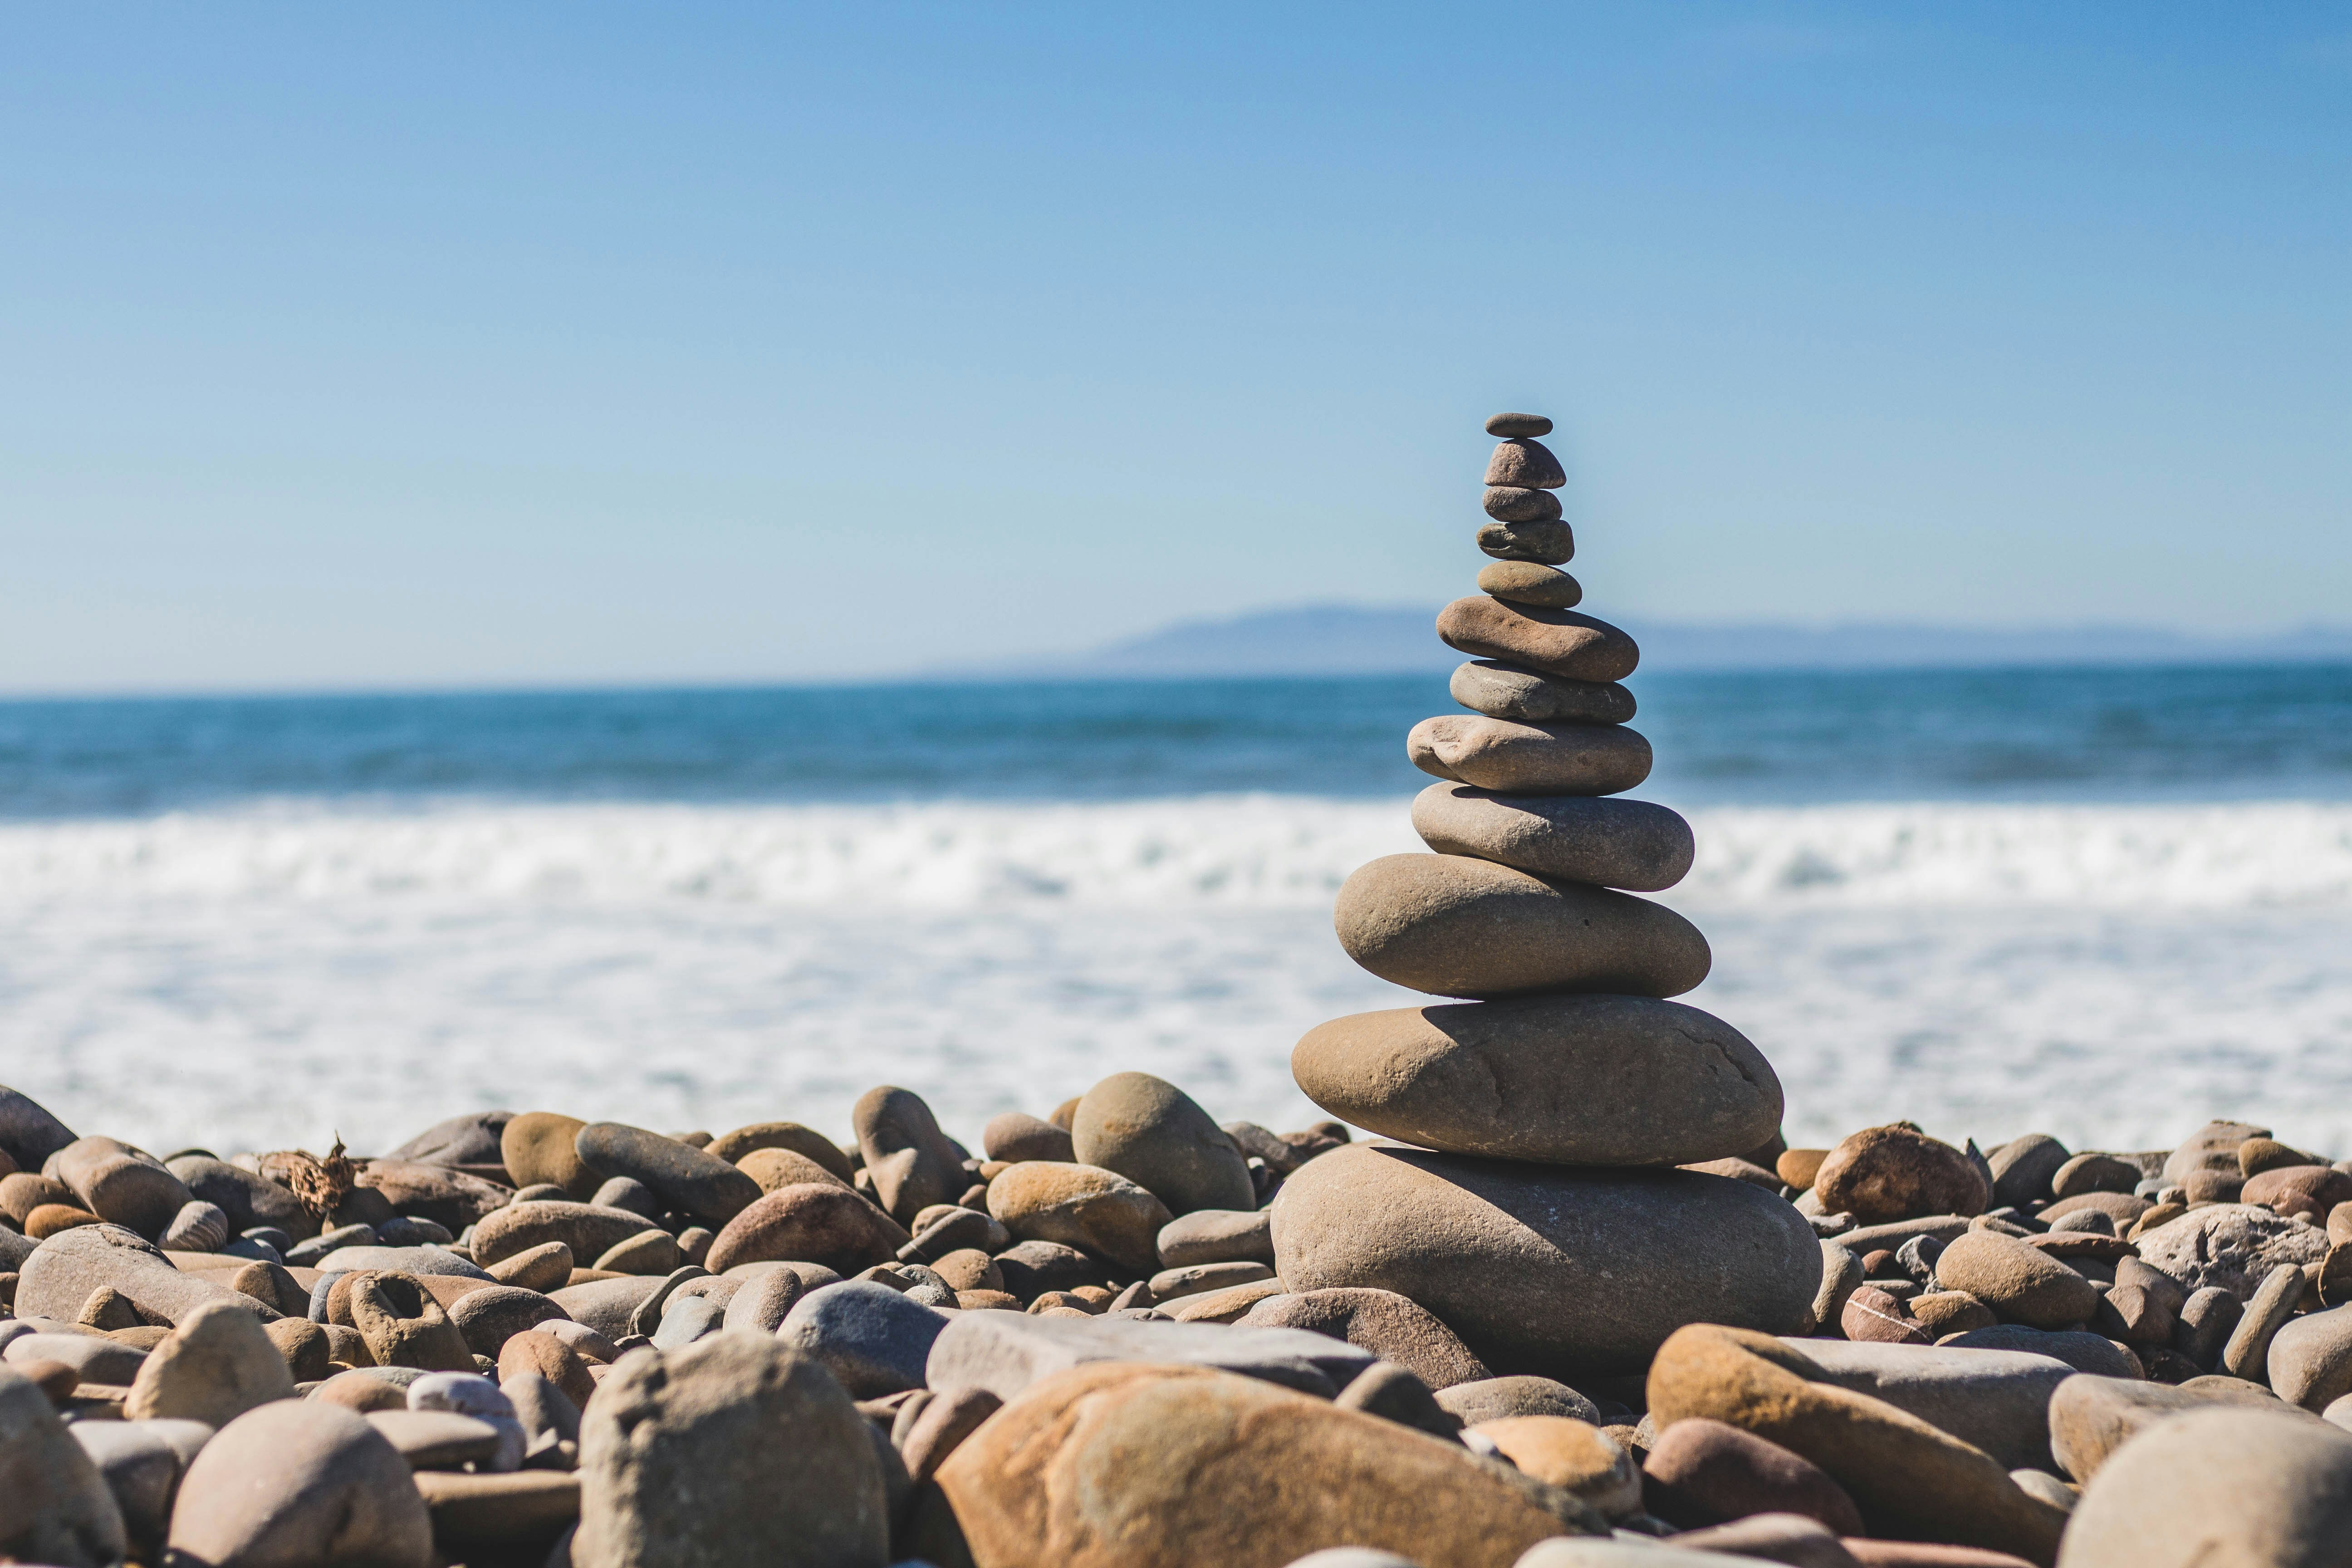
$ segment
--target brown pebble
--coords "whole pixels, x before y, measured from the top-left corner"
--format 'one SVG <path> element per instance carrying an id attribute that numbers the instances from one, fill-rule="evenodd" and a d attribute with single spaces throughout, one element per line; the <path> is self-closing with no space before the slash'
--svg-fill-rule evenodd
<path id="1" fill-rule="evenodd" d="M 32 1359 L 24 1362 L 9 1363 L 9 1370 L 27 1378 L 36 1384 L 53 1405 L 62 1405 L 74 1392 L 80 1381 L 79 1373 L 74 1367 L 57 1361 L 46 1359 Z"/>
<path id="2" fill-rule="evenodd" d="M 41 1241 L 72 1228 L 101 1223 L 98 1215 L 79 1208 L 54 1203 L 45 1203 L 34 1208 L 24 1220 L 24 1234 L 30 1239 Z"/>

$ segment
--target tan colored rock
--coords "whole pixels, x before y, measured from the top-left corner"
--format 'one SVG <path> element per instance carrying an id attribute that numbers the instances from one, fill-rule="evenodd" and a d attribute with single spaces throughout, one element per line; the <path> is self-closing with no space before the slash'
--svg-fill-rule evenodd
<path id="1" fill-rule="evenodd" d="M 1500 600 L 1547 608 L 1571 608 L 1580 602 L 1583 591 L 1575 577 L 1533 562 L 1496 562 L 1482 569 L 1475 582 L 1480 590 Z"/>
<path id="2" fill-rule="evenodd" d="M 488 1266 L 488 1272 L 500 1283 L 545 1293 L 565 1287 L 576 1263 L 568 1245 L 559 1240 L 545 1242 L 507 1256 Z"/>
<path id="3" fill-rule="evenodd" d="M 1639 732 L 1624 726 L 1570 723 L 1531 724 L 1475 715 L 1452 714 L 1423 720 L 1408 733 L 1408 756 L 1421 771 L 1446 780 L 1509 794 L 1562 796 L 1605 796 L 1638 786 L 1648 775 L 1652 763 L 1651 745 Z"/>
<path id="4" fill-rule="evenodd" d="M 1208 1113 L 1177 1087 L 1147 1073 L 1116 1073 L 1096 1084 L 1082 1097 L 1070 1131 L 1076 1165 L 1097 1167 L 1125 1176 L 1160 1199 L 1171 1216 L 1203 1209 L 1228 1210 L 1254 1208 L 1257 1198 L 1243 1152 Z"/>
<path id="5" fill-rule="evenodd" d="M 120 1225 L 151 1239 L 162 1236 L 183 1208 L 195 1199 L 182 1182 L 152 1156 L 114 1139 L 95 1136 L 78 1139 L 51 1157 L 48 1173 L 76 1193 L 83 1207 L 110 1224 Z"/>
<path id="6" fill-rule="evenodd" d="M 520 1187 L 549 1183 L 564 1188 L 572 1198 L 584 1204 L 604 1179 L 578 1157 L 575 1140 L 579 1131 L 588 1124 L 582 1120 L 550 1112 L 529 1112 L 511 1119 L 499 1135 L 502 1163 Z"/>
<path id="7" fill-rule="evenodd" d="M 109 1568 L 122 1562 L 128 1545 L 124 1517 L 96 1463 L 68 1431 L 37 1382 L 15 1367 L 0 1367 L 0 1559 L 66 1568 Z M 9 1091 L 0 1089 L 0 1131 L 5 1130 Z"/>
<path id="8" fill-rule="evenodd" d="M 250 1409 L 273 1400 L 294 1397 L 295 1384 L 286 1361 L 258 1319 L 248 1310 L 216 1302 L 194 1310 L 144 1358 L 123 1405 L 125 1419 L 184 1418 L 221 1427 Z"/>
<path id="9" fill-rule="evenodd" d="M 476 1372 L 472 1352 L 422 1279 L 407 1275 L 362 1270 L 349 1275 L 348 1304 L 352 1325 L 361 1333 L 377 1366 L 408 1366 L 425 1371 Z"/>
<path id="10" fill-rule="evenodd" d="M 764 1194 L 794 1184 L 829 1184 L 851 1190 L 851 1182 L 836 1175 L 824 1165 L 793 1149 L 772 1147 L 751 1151 L 738 1162 L 738 1167 L 755 1181 Z"/>
<path id="11" fill-rule="evenodd" d="M 2183 1414 L 2147 1429 L 2113 1454 L 2084 1489 L 2059 1559 L 2060 1568 L 2335 1568 L 2346 1561 L 2346 1542 L 2352 1540 L 2352 1437 L 2323 1422 L 2300 1420 L 2251 1409 L 2218 1409 Z"/>
<path id="12" fill-rule="evenodd" d="M 775 1260 L 820 1264 L 846 1278 L 880 1263 L 890 1262 L 909 1238 L 908 1233 L 872 1202 L 835 1184 L 809 1184 L 783 1186 L 761 1197 L 727 1224 L 712 1241 L 703 1266 L 720 1275 L 742 1264 Z"/>
<path id="13" fill-rule="evenodd" d="M 1300 1089 L 1333 1116 L 1379 1134 L 1441 1152 L 1575 1165 L 1686 1165 L 1753 1148 L 1777 1128 L 1784 1107 L 1780 1085 L 1762 1054 L 1732 1026 L 1694 1007 L 1637 996 L 1596 994 L 1384 1010 L 1331 1020 L 1308 1032 L 1292 1052 L 1292 1073 Z"/>
<path id="14" fill-rule="evenodd" d="M 977 1568 L 1026 1568 L 1041 1562 L 1086 1568 L 1185 1563 L 1286 1563 L 1319 1549 L 1351 1544 L 1394 1552 L 1426 1568 L 1494 1568 L 1538 1541 L 1575 1528 L 1599 1533 L 1600 1516 L 1556 1489 L 1408 1427 L 1253 1379 L 1202 1370 L 1099 1363 L 1034 1384 L 965 1439 L 934 1474 Z M 947 1554 L 920 1516 L 905 1554 L 937 1559 Z"/>
<path id="15" fill-rule="evenodd" d="M 1489 998 L 1553 992 L 1606 992 L 1644 996 L 1670 996 L 1693 988 L 1705 978 L 1712 958 L 1703 937 L 1686 920 L 1660 905 L 1597 888 L 1549 882 L 1492 862 L 1456 856 L 1392 855 L 1370 861 L 1349 876 L 1337 899 L 1334 925 L 1343 947 L 1365 969 L 1397 984 L 1441 995 Z"/>
<path id="16" fill-rule="evenodd" d="M 1439 783 L 1423 790 L 1414 802 L 1412 823 L 1425 843 L 1439 854 L 1483 858 L 1551 880 L 1579 882 L 1636 891 L 1657 891 L 1675 885 L 1689 871 L 1696 846 L 1688 823 L 1671 809 L 1645 802 L 1574 796 L 1504 795 L 1458 783 Z"/>
<path id="17" fill-rule="evenodd" d="M 1807 1328 L 1822 1268 L 1820 1242 L 1790 1204 L 1743 1183 L 1681 1171 L 1601 1171 L 1517 1164 L 1381 1145 L 1350 1145 L 1317 1159 L 1287 1180 L 1271 1206 L 1277 1273 L 1293 1292 L 1356 1286 L 1398 1292 L 1437 1315 L 1494 1371 L 1554 1376 L 1573 1385 L 1580 1375 L 1637 1371 L 1669 1333 L 1687 1321 L 1735 1321 L 1778 1332 Z"/>
<path id="18" fill-rule="evenodd" d="M 1527 1475 L 1570 1492 L 1612 1521 L 1643 1511 L 1643 1475 L 1626 1450 L 1597 1426 L 1581 1420 L 1554 1415 L 1527 1415 L 1493 1420 L 1466 1429 L 1485 1438 Z"/>
<path id="19" fill-rule="evenodd" d="M 1681 1329 L 1662 1346 L 1648 1373 L 1649 1415 L 1662 1429 L 1690 1416 L 1722 1421 L 1786 1447 L 1826 1472 L 1853 1498 L 1874 1534 L 1906 1536 L 2010 1552 L 2042 1564 L 2053 1561 L 2067 1515 L 2022 1491 L 1992 1458 L 1889 1404 L 1828 1384 L 1801 1350 L 1768 1336 L 1711 1324 Z"/>
<path id="20" fill-rule="evenodd" d="M 1100 1167 L 1034 1161 L 1010 1166 L 988 1184 L 989 1211 L 1017 1238 L 1059 1243 L 1094 1253 L 1143 1277 L 1158 1271 L 1157 1236 L 1174 1218 L 1164 1203 L 1136 1182 Z"/>
<path id="21" fill-rule="evenodd" d="M 741 1166 L 746 1157 L 756 1151 L 773 1149 L 792 1152 L 815 1163 L 844 1183 L 850 1181 L 854 1169 L 844 1152 L 822 1133 L 794 1121 L 772 1121 L 746 1125 L 717 1137 L 708 1147 L 707 1152 Z"/>
<path id="22" fill-rule="evenodd" d="M 1465 707 L 1494 718 L 1533 723 L 1560 721 L 1596 724 L 1622 724 L 1636 717 L 1637 702 L 1629 689 L 1619 684 L 1565 680 L 1493 660 L 1471 660 L 1456 668 L 1449 680 L 1449 695 Z"/>
<path id="23" fill-rule="evenodd" d="M 1442 610 L 1437 621 L 1438 636 L 1450 647 L 1474 658 L 1493 658 L 1569 679 L 1604 682 L 1621 681 L 1633 671 L 1640 655 L 1632 637 L 1606 622 L 1569 610 L 1550 610 L 1511 605 L 1482 595 L 1456 600 Z"/>
<path id="24" fill-rule="evenodd" d="M 2005 1321 L 2047 1330 L 2062 1329 L 2089 1320 L 2100 1299 L 2090 1279 L 2022 1240 L 1988 1230 L 1970 1230 L 1951 1241 L 1935 1261 L 1936 1280 L 1948 1290 L 1963 1291 L 1985 1304 Z"/>
<path id="25" fill-rule="evenodd" d="M 253 1409 L 215 1435 L 190 1464 L 172 1515 L 168 1541 L 171 1561 L 245 1568 L 322 1564 L 339 1568 L 425 1568 L 434 1559 L 430 1515 L 398 1451 L 364 1419 L 336 1401 L 312 1399 L 275 1401 Z"/>
<path id="26" fill-rule="evenodd" d="M 585 1408 L 597 1385 L 585 1358 L 553 1335 L 530 1329 L 509 1336 L 500 1346 L 496 1359 L 499 1383 L 528 1373 L 542 1377 L 579 1407 Z"/>
<path id="27" fill-rule="evenodd" d="M 1842 1141 L 1817 1169 L 1812 1188 L 1823 1214 L 1851 1213 L 1864 1226 L 1933 1215 L 1971 1215 L 1983 1212 L 1991 1200 L 1990 1184 L 1960 1150 L 1928 1137 L 1913 1124 L 1898 1123 L 1860 1131 Z"/>
<path id="28" fill-rule="evenodd" d="M 870 1182 L 876 1200 L 900 1225 L 912 1226 L 918 1213 L 935 1205 L 954 1202 L 969 1184 L 957 1148 L 944 1136 L 927 1103 L 910 1090 L 884 1085 L 867 1091 L 853 1109 L 853 1122 L 865 1163 L 861 1182 Z"/>
<path id="29" fill-rule="evenodd" d="M 1485 481 L 1487 486 L 1554 489 L 1565 485 L 1567 477 L 1557 457 L 1537 440 L 1527 437 L 1515 437 L 1500 442 L 1490 460 Z"/>

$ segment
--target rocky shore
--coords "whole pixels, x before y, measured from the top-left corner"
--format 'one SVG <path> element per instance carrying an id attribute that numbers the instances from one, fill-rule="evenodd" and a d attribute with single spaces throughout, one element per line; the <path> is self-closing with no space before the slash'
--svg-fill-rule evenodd
<path id="1" fill-rule="evenodd" d="M 1857 1130 L 1828 1148 L 1788 1148 L 1772 1066 L 1731 1024 L 1675 1000 L 1707 973 L 1706 938 L 1657 902 L 1691 866 L 1691 829 L 1669 809 L 1618 797 L 1647 776 L 1626 635 L 1583 614 L 1540 416 L 1496 416 L 1478 587 L 1440 616 L 1465 710 L 1414 727 L 1407 749 L 1436 780 L 1412 807 L 1429 852 L 1375 860 L 1340 890 L 1337 934 L 1365 967 L 1435 1000 L 1319 1025 L 1294 1050 L 1297 1083 L 1336 1120 L 1289 1131 L 1217 1119 L 1173 1083 L 1119 1071 L 1042 1116 L 1007 1112 L 962 1143 L 906 1088 L 870 1089 L 842 1130 L 777 1121 L 671 1133 L 541 1110 L 461 1115 L 382 1153 L 146 1149 L 72 1129 L 28 1097 L 0 1088 L 0 1560 L 78 1568 L 128 1563 L 222 1568 L 1703 1568 L 1742 1562 L 2009 1568 L 2352 1568 L 2352 1165 L 2222 1121 L 2163 1151 L 2073 1151 L 2045 1132 L 1951 1142 L 1905 1121 Z"/>

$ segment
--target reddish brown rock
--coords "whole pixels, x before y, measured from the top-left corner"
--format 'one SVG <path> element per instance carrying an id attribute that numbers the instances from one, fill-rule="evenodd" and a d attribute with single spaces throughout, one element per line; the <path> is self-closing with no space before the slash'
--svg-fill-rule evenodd
<path id="1" fill-rule="evenodd" d="M 1653 760 L 1651 744 L 1638 732 L 1625 726 L 1575 723 L 1534 724 L 1471 714 L 1450 714 L 1423 720 L 1408 733 L 1408 756 L 1421 772 L 1482 789 L 1518 795 L 1598 797 L 1634 788 L 1648 776 Z"/>
<path id="2" fill-rule="evenodd" d="M 704 1266 L 719 1275 L 740 1264 L 774 1260 L 816 1263 L 848 1278 L 877 1264 L 891 1262 L 910 1238 L 905 1229 L 861 1195 L 835 1185 L 811 1184 L 782 1187 L 759 1198 L 729 1221 L 711 1243 Z"/>
<path id="3" fill-rule="evenodd" d="M 1441 612 L 1436 624 L 1439 636 L 1448 646 L 1474 658 L 1494 658 L 1570 679 L 1600 682 L 1621 681 L 1633 671 L 1640 655 L 1633 639 L 1616 626 L 1576 612 L 1514 605 L 1482 595 L 1456 600 Z"/>
<path id="4" fill-rule="evenodd" d="M 1644 1503 L 1650 1512 L 1680 1527 L 1692 1528 L 1767 1512 L 1794 1513 L 1812 1518 L 1839 1535 L 1860 1535 L 1864 1526 L 1851 1494 L 1825 1471 L 1796 1453 L 1755 1434 L 1720 1421 L 1702 1417 L 1678 1420 L 1660 1430 L 1643 1465 Z"/>
<path id="5" fill-rule="evenodd" d="M 2249 1177 L 2240 1191 L 2240 1202 L 2267 1207 L 2284 1215 L 2301 1216 L 2316 1223 L 2324 1223 L 2336 1205 L 2352 1200 L 2352 1176 L 2325 1164 L 2273 1166 Z"/>
<path id="6" fill-rule="evenodd" d="M 1976 1215 L 1988 1206 L 1991 1194 L 1984 1176 L 1960 1150 L 1930 1138 L 1909 1122 L 1870 1128 L 1848 1136 L 1833 1148 L 1816 1172 L 1812 1188 L 1823 1213 L 1852 1213 L 1864 1226 L 1932 1215 Z"/>

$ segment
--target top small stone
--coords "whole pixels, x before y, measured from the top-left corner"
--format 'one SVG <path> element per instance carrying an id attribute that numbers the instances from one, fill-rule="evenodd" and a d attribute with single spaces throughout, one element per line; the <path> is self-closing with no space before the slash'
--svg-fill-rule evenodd
<path id="1" fill-rule="evenodd" d="M 1486 433 L 1500 437 L 1537 437 L 1550 434 L 1554 423 L 1548 417 L 1538 415 L 1506 412 L 1491 416 L 1485 423 Z"/>

